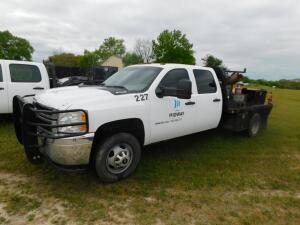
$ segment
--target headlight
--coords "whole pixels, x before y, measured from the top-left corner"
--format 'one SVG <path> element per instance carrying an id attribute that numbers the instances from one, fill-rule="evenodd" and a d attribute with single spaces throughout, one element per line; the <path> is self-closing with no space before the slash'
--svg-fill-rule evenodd
<path id="1" fill-rule="evenodd" d="M 62 127 L 60 127 L 58 128 L 58 132 L 75 133 L 80 133 L 87 132 L 87 120 L 86 115 L 85 113 L 81 111 L 78 111 L 76 112 L 60 113 L 58 117 L 58 125 L 68 124 L 77 123 L 85 123 L 81 125 L 70 126 Z"/>

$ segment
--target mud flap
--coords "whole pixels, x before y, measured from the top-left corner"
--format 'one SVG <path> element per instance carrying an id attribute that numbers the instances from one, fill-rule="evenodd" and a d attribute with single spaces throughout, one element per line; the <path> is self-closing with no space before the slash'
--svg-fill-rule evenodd
<path id="1" fill-rule="evenodd" d="M 29 161 L 34 164 L 39 164 L 43 162 L 43 159 L 39 149 L 37 134 L 37 130 L 36 126 L 34 126 L 30 125 L 30 122 L 34 122 L 35 120 L 35 116 L 32 110 L 31 111 L 32 105 L 30 104 L 25 104 L 23 107 L 22 121 L 24 121 L 22 124 L 22 130 L 21 128 L 22 133 L 23 145 L 24 145 L 25 153 Z"/>

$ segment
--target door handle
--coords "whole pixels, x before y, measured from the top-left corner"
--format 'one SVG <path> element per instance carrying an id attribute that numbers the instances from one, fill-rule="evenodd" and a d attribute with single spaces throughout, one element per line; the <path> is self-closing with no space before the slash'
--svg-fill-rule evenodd
<path id="1" fill-rule="evenodd" d="M 42 87 L 35 87 L 32 89 L 37 90 L 44 90 L 44 88 Z"/>
<path id="2" fill-rule="evenodd" d="M 192 101 L 188 101 L 190 102 L 186 102 L 185 105 L 194 105 L 196 103 Z"/>
<path id="3" fill-rule="evenodd" d="M 217 98 L 212 100 L 214 101 L 212 102 L 220 102 L 222 100 Z"/>
<path id="4" fill-rule="evenodd" d="M 2 87 L 0 87 L 0 90 L 4 90 L 4 88 Z"/>

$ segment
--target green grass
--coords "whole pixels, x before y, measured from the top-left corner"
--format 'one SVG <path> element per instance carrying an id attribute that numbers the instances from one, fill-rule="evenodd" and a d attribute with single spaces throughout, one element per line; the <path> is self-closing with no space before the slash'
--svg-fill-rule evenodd
<path id="1" fill-rule="evenodd" d="M 73 174 L 60 172 L 47 165 L 36 166 L 32 165 L 26 160 L 21 146 L 16 141 L 11 121 L 5 116 L 0 123 L 0 192 L 0 224 L 15 220 L 24 217 L 24 224 L 28 221 L 37 223 L 46 220 L 54 224 L 67 224 L 73 222 L 80 224 L 99 224 L 103 223 L 134 224 L 267 224 L 300 224 L 300 91 L 277 89 L 273 90 L 274 107 L 270 117 L 268 129 L 262 131 L 259 136 L 250 139 L 241 135 L 224 131 L 211 131 L 193 135 L 153 145 L 145 148 L 137 171 L 130 178 L 115 184 L 101 184 L 93 174 Z M 54 208 L 57 204 L 62 206 L 58 209 Z M 1 212 L 1 204 L 5 205 Z M 46 207 L 52 209 L 45 212 Z"/>

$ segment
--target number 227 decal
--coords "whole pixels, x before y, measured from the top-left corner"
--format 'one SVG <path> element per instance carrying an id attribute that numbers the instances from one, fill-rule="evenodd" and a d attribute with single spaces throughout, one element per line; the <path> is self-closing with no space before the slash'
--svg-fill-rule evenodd
<path id="1" fill-rule="evenodd" d="M 134 95 L 135 98 L 137 102 L 140 101 L 144 101 L 148 100 L 148 94 L 141 94 L 137 95 Z"/>

